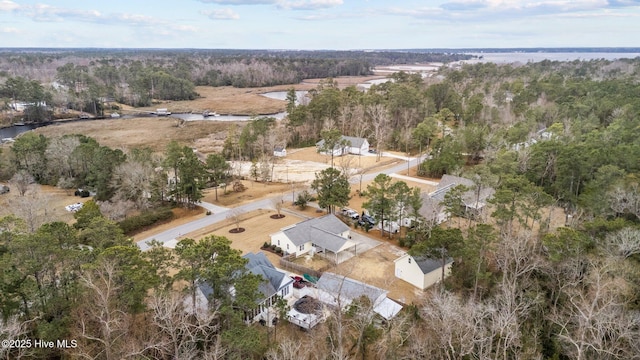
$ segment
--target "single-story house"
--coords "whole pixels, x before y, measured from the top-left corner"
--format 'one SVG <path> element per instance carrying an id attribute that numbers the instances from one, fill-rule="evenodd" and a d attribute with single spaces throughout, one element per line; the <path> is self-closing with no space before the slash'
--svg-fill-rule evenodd
<path id="1" fill-rule="evenodd" d="M 276 157 L 286 157 L 287 154 L 286 147 L 281 145 L 278 145 L 274 147 L 273 155 Z"/>
<path id="2" fill-rule="evenodd" d="M 486 201 L 496 192 L 492 187 L 477 187 L 474 181 L 465 178 L 449 175 L 444 175 L 434 191 L 428 194 L 422 194 L 423 207 L 419 211 L 425 220 L 439 224 L 447 220 L 450 216 L 442 204 L 447 193 L 452 189 L 459 185 L 466 186 L 468 190 L 462 194 L 462 202 L 463 212 L 466 216 L 473 217 L 480 216 L 486 205 Z"/>
<path id="3" fill-rule="evenodd" d="M 349 146 L 348 152 L 352 154 L 360 155 L 365 154 L 369 151 L 369 146 L 370 146 L 369 142 L 364 138 L 347 136 L 342 136 L 342 140 L 344 140 Z"/>
<path id="4" fill-rule="evenodd" d="M 367 139 L 363 138 L 347 136 L 341 136 L 340 141 L 334 146 L 333 153 L 334 156 L 341 156 L 347 154 L 353 154 L 360 155 L 365 154 L 368 152 L 370 144 L 368 143 Z M 324 147 L 325 141 L 321 140 L 315 143 L 319 153 L 327 155 L 331 155 Z"/>
<path id="5" fill-rule="evenodd" d="M 262 251 L 257 253 L 248 253 L 242 257 L 249 261 L 245 266 L 248 271 L 254 274 L 262 277 L 265 281 L 260 284 L 258 289 L 262 295 L 258 306 L 252 311 L 246 315 L 246 321 L 251 322 L 261 320 L 267 320 L 268 314 L 271 308 L 275 306 L 278 296 L 288 300 L 293 295 L 293 284 L 294 280 L 288 276 L 285 272 L 278 270 L 268 259 Z M 212 287 L 207 283 L 203 281 L 198 286 L 196 297 L 196 307 L 198 311 L 204 311 L 208 306 L 208 300 L 213 292 Z M 188 308 L 192 307 L 192 300 L 189 298 L 185 300 L 185 304 Z"/>
<path id="6" fill-rule="evenodd" d="M 376 313 L 388 320 L 392 318 L 402 309 L 401 305 L 392 300 L 387 297 L 388 291 L 376 287 L 344 276 L 326 272 L 321 276 L 316 285 L 318 292 L 318 300 L 329 306 L 344 309 L 348 306 L 355 300 L 363 296 L 367 297 Z"/>
<path id="7" fill-rule="evenodd" d="M 340 253 L 348 251 L 356 251 L 356 244 L 350 240 L 350 228 L 333 214 L 329 214 L 318 218 L 314 218 L 283 228 L 278 232 L 270 235 L 271 240 L 271 244 L 278 246 L 287 254 L 291 254 L 297 257 L 308 253 L 313 254 L 317 253 L 322 254 L 328 259 L 337 263 L 341 262 Z"/>
<path id="8" fill-rule="evenodd" d="M 317 152 L 324 155 L 342 156 L 349 153 L 349 148 L 351 147 L 347 144 L 344 144 L 340 142 L 336 143 L 331 152 L 327 149 L 325 149 L 325 143 L 324 138 L 316 143 Z"/>
<path id="9" fill-rule="evenodd" d="M 441 260 L 425 257 L 416 257 L 412 256 L 407 253 L 395 260 L 395 276 L 400 279 L 405 281 L 422 290 L 426 289 L 442 280 L 442 265 Z M 453 259 L 448 259 L 445 266 L 445 276 L 449 275 L 451 271 L 451 266 L 453 262 Z"/>

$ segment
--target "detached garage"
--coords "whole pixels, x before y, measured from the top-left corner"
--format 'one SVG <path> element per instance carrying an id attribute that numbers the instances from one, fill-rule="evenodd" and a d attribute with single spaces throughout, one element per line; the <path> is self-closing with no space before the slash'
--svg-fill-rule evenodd
<path id="1" fill-rule="evenodd" d="M 408 254 L 406 254 L 395 260 L 395 276 L 400 279 L 405 281 L 422 290 L 424 290 L 441 281 L 442 273 L 441 262 L 439 259 L 435 259 L 424 257 L 414 257 Z M 445 266 L 445 276 L 449 275 L 451 271 L 451 266 L 453 262 L 453 259 L 449 258 Z"/>

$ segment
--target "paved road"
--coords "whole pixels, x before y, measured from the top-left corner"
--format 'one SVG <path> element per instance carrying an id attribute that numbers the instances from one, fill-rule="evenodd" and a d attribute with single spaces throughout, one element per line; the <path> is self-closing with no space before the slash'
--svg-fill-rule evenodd
<path id="1" fill-rule="evenodd" d="M 203 202 L 198 204 L 213 213 L 210 215 L 176 227 L 137 242 L 138 247 L 143 251 L 149 250 L 150 246 L 146 243 L 155 239 L 163 244 L 176 239 L 183 235 L 200 229 L 213 224 L 226 220 L 229 213 L 232 209 L 217 206 L 213 204 Z M 274 209 L 273 203 L 275 199 L 279 199 L 283 196 L 279 194 L 235 207 L 233 210 L 243 213 L 261 209 Z M 362 181 L 366 181 L 373 180 L 379 173 L 392 174 L 403 170 L 407 168 L 406 162 L 375 173 L 363 175 Z M 350 183 L 358 183 L 360 180 L 359 174 L 350 178 Z M 412 158 L 408 166 L 415 166 L 417 163 L 417 158 Z M 310 188 L 306 190 L 312 192 Z"/>
<path id="2" fill-rule="evenodd" d="M 164 244 L 169 241 L 176 239 L 181 236 L 227 219 L 227 217 L 232 209 L 221 207 L 208 203 L 200 203 L 200 205 L 213 213 L 210 215 L 176 227 L 137 242 L 138 247 L 143 251 L 147 251 L 150 247 L 147 242 L 154 239 Z M 241 205 L 232 210 L 242 213 L 248 212 L 260 209 L 273 209 L 273 199 L 281 197 L 277 195 L 275 196 L 255 201 Z"/>

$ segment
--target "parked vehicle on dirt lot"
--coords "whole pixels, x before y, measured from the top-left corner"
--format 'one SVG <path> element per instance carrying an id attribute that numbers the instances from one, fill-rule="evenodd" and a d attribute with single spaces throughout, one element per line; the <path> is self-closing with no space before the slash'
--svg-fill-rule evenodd
<path id="1" fill-rule="evenodd" d="M 352 209 L 347 208 L 343 208 L 342 210 L 342 214 L 354 220 L 358 220 L 359 219 L 359 215 L 358 212 Z"/>
<path id="2" fill-rule="evenodd" d="M 357 223 L 361 226 L 365 226 L 367 225 L 371 227 L 375 226 L 376 223 L 374 218 L 368 215 L 363 215 L 361 219 Z"/>

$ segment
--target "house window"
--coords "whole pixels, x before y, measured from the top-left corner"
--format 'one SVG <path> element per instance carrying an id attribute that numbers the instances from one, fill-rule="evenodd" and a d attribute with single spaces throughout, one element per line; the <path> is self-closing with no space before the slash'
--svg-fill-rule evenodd
<path id="1" fill-rule="evenodd" d="M 287 295 L 288 295 L 289 291 L 289 286 L 287 286 L 282 289 L 281 294 L 283 297 Z"/>
<path id="2" fill-rule="evenodd" d="M 299 251 L 303 251 L 305 249 L 305 245 L 304 244 L 300 245 L 299 250 Z"/>
<path id="3" fill-rule="evenodd" d="M 408 258 L 408 263 L 411 264 L 411 257 Z"/>
<path id="4" fill-rule="evenodd" d="M 287 244 L 286 247 L 287 250 L 289 250 L 289 244 Z"/>
<path id="5" fill-rule="evenodd" d="M 277 245 L 280 246 L 280 241 L 279 238 L 277 241 Z"/>

